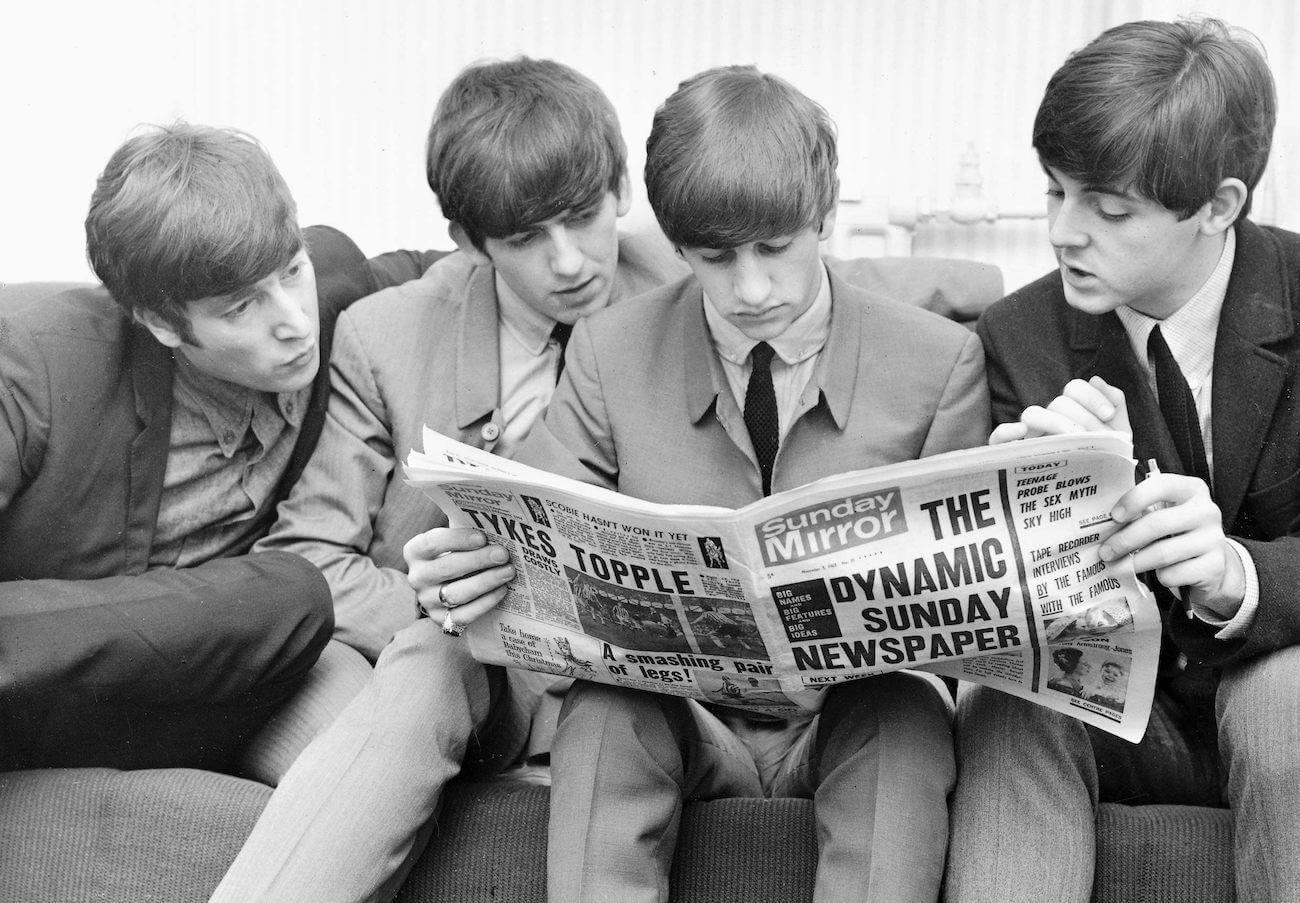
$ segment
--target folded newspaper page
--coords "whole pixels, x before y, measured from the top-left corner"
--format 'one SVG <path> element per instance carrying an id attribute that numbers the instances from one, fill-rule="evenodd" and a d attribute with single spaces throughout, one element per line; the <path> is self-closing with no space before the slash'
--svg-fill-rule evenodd
<path id="1" fill-rule="evenodd" d="M 1100 562 L 1097 547 L 1113 528 L 1108 511 L 1134 481 L 1131 444 L 1115 433 L 1083 433 L 967 450 L 825 478 L 738 509 L 650 503 L 508 461 L 426 429 L 424 452 L 410 452 L 406 480 L 429 495 L 457 526 L 476 527 L 510 551 L 518 573 L 501 605 L 466 631 L 471 650 L 479 661 L 672 694 L 785 717 L 817 709 L 827 686 L 900 669 L 922 669 L 984 684 L 1042 704 L 1135 742 L 1144 732 L 1153 696 L 1161 628 L 1156 602 L 1134 573 L 1131 560 Z"/>

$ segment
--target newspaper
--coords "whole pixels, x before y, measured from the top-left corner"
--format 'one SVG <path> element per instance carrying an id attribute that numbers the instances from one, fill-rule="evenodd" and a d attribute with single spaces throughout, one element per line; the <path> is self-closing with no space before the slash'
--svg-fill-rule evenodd
<path id="1" fill-rule="evenodd" d="M 423 452 L 411 451 L 405 470 L 407 481 L 430 496 L 457 526 L 477 527 L 510 551 L 518 572 L 499 608 L 471 625 L 466 635 L 473 656 L 484 662 L 672 694 L 787 717 L 816 710 L 828 685 L 900 669 L 920 669 L 981 683 L 1050 707 L 1136 743 L 1145 730 L 1153 696 L 1161 628 L 1156 602 L 1134 573 L 1131 558 L 1100 562 L 1097 547 L 1113 528 L 1108 511 L 1134 480 L 1131 444 L 1115 433 L 1083 433 L 962 451 L 825 478 L 738 509 L 650 503 L 508 461 L 426 429 Z"/>

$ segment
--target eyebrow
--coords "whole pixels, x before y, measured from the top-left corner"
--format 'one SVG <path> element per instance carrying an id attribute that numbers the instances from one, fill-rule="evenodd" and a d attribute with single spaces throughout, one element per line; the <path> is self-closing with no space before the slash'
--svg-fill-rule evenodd
<path id="1" fill-rule="evenodd" d="M 1113 184 L 1097 183 L 1081 183 L 1082 190 L 1087 193 L 1101 194 L 1128 201 L 1140 201 L 1141 197 L 1128 188 L 1116 188 Z M 1044 164 L 1040 163 L 1040 167 L 1045 175 L 1052 181 L 1060 183 L 1058 177 Z"/>
<path id="2" fill-rule="evenodd" d="M 1141 199 L 1128 189 L 1119 189 L 1109 185 L 1099 184 L 1085 184 L 1082 189 L 1086 192 L 1105 195 L 1128 201 L 1135 201 Z"/>

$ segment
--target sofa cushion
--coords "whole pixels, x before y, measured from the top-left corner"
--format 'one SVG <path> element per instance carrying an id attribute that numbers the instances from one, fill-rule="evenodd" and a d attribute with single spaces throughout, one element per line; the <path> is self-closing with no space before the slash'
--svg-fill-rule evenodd
<path id="1" fill-rule="evenodd" d="M 449 788 L 438 830 L 403 886 L 397 903 L 486 900 L 514 903 L 546 903 L 546 844 L 549 789 L 532 784 L 500 781 L 454 784 Z M 684 810 L 671 880 L 671 899 L 677 903 L 756 903 L 760 901 L 810 902 L 816 862 L 816 844 L 811 802 L 800 799 L 723 799 L 688 804 Z"/>
<path id="2" fill-rule="evenodd" d="M 207 901 L 269 797 L 270 789 L 250 781 L 189 769 L 123 772 L 104 769 L 71 769 L 0 773 L 0 900 L 28 903 L 182 903 Z M 503 903 L 544 903 L 548 790 L 532 784 L 499 781 L 486 783 L 454 783 L 448 789 L 438 830 L 398 896 L 400 903 L 491 900 Z M 686 805 L 672 878 L 672 898 L 680 903 L 781 902 L 810 901 L 817 853 L 812 808 L 808 800 L 725 799 Z M 1098 814 L 1097 872 L 1093 903 L 1159 903 L 1194 899 L 1201 903 L 1232 901 L 1231 816 L 1228 810 L 1181 806 L 1127 806 L 1104 803 Z"/>
<path id="3" fill-rule="evenodd" d="M 1101 805 L 1098 810 L 1096 852 L 1097 866 L 1094 882 L 1093 903 L 1137 903 L 1194 900 L 1198 903 L 1231 903 L 1235 898 L 1232 847 L 1233 822 L 1230 810 L 1197 806 L 1163 805 L 1132 806 L 1112 803 Z"/>
<path id="4" fill-rule="evenodd" d="M 136 903 L 202 903 L 207 900 L 253 825 L 271 791 L 266 785 L 212 772 L 188 769 L 121 771 L 99 768 L 38 770 L 0 773 L 0 900 L 27 903 L 77 903 L 81 901 L 132 901 Z"/>

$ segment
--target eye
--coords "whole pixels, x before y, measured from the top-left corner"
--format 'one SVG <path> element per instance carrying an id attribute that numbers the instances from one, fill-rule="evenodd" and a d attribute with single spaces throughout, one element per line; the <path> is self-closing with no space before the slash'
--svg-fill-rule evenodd
<path id="1" fill-rule="evenodd" d="M 762 243 L 758 245 L 758 250 L 763 254 L 769 256 L 776 256 L 785 252 L 790 246 L 792 242 L 787 242 L 783 244 L 778 244 Z"/>
<path id="2" fill-rule="evenodd" d="M 1064 191 L 1058 187 L 1054 186 L 1049 186 L 1046 191 L 1046 195 L 1050 198 L 1058 199 L 1063 199 L 1064 195 Z"/>
<path id="3" fill-rule="evenodd" d="M 536 231 L 530 231 L 509 236 L 504 240 L 507 245 L 514 248 L 524 248 L 534 242 L 538 235 Z"/>
<path id="4" fill-rule="evenodd" d="M 1098 206 L 1097 211 L 1100 217 L 1107 222 L 1117 223 L 1128 219 L 1132 215 L 1126 212 L 1111 213 Z"/>
<path id="5" fill-rule="evenodd" d="M 575 211 L 565 220 L 569 225 L 584 225 L 594 220 L 600 211 L 600 206 L 593 206 Z"/>
<path id="6" fill-rule="evenodd" d="M 705 252 L 700 252 L 700 258 L 706 263 L 714 265 L 719 265 L 727 263 L 733 258 L 734 254 L 733 250 L 728 250 Z"/>
<path id="7" fill-rule="evenodd" d="M 222 313 L 222 318 L 228 320 L 237 320 L 250 310 L 256 299 L 256 295 L 249 295 L 236 302 Z"/>

